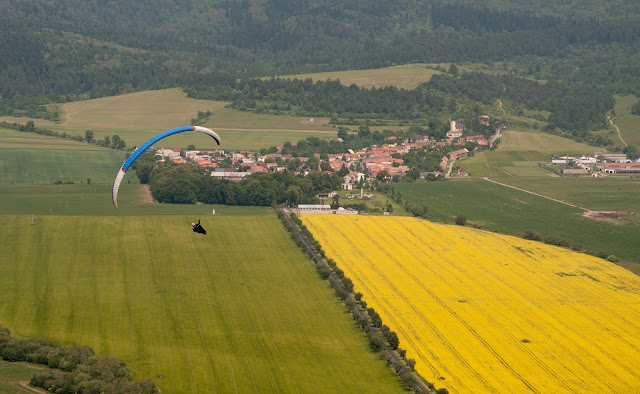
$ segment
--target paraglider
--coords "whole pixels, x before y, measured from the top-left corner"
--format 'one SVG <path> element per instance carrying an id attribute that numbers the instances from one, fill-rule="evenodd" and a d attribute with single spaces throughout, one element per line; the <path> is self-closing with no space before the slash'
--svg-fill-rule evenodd
<path id="1" fill-rule="evenodd" d="M 207 128 L 199 126 L 184 126 L 165 131 L 151 138 L 132 153 L 119 170 L 115 179 L 112 192 L 112 198 L 114 206 L 118 209 L 117 196 L 119 187 L 126 172 L 135 160 L 150 147 L 155 143 L 160 140 L 171 135 L 188 131 L 196 131 L 201 132 L 210 136 L 215 140 L 218 145 L 220 145 L 220 137 L 213 131 Z"/>
<path id="2" fill-rule="evenodd" d="M 193 227 L 193 231 L 201 234 L 206 235 L 207 234 L 206 230 L 202 227 L 199 220 L 197 224 L 195 223 L 191 223 L 192 227 Z"/>

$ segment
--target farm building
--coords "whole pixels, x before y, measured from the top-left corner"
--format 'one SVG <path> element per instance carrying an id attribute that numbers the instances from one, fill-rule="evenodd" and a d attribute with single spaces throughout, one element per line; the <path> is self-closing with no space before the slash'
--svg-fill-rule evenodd
<path id="1" fill-rule="evenodd" d="M 640 173 L 640 163 L 605 163 L 603 171 L 606 173 L 617 174 L 636 174 Z"/>
<path id="2" fill-rule="evenodd" d="M 562 175 L 589 175 L 590 173 L 591 172 L 587 169 L 579 168 L 563 168 L 561 171 Z"/>

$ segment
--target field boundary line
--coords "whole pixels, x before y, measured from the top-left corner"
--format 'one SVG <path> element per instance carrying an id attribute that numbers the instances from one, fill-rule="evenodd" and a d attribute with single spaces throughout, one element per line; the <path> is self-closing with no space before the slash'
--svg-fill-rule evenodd
<path id="1" fill-rule="evenodd" d="M 483 177 L 484 180 L 496 184 L 524 192 L 544 198 L 553 201 L 563 204 L 589 212 L 592 210 L 586 208 L 557 199 L 524 189 L 514 186 L 499 182 L 491 179 L 487 177 Z"/>

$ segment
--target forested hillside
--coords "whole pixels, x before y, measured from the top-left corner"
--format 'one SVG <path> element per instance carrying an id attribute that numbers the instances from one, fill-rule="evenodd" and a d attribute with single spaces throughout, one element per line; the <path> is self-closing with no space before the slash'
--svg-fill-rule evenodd
<path id="1" fill-rule="evenodd" d="M 317 71 L 375 68 L 396 64 L 474 61 L 488 63 L 510 61 L 529 65 L 527 73 L 530 78 L 563 84 L 550 95 L 556 98 L 563 91 L 571 102 L 567 107 L 578 107 L 584 103 L 572 98 L 591 92 L 607 95 L 620 93 L 640 95 L 640 6 L 636 0 L 620 0 L 613 3 L 585 0 L 558 3 L 547 0 L 517 1 L 495 0 L 397 0 L 366 1 L 308 0 L 292 2 L 281 0 L 171 0 L 118 2 L 99 0 L 9 0 L 0 3 L 0 114 L 19 114 L 56 118 L 38 105 L 43 103 L 113 95 L 131 91 L 181 86 L 196 94 L 208 91 L 233 91 L 239 78 Z M 555 118 L 549 120 L 557 126 L 585 130 L 604 123 L 603 111 L 610 110 L 610 98 L 597 100 L 597 119 L 577 119 L 565 124 Z M 427 108 L 442 107 L 442 100 L 456 94 L 464 96 L 466 88 L 457 87 L 441 96 L 428 93 Z M 409 103 L 386 112 L 415 114 L 416 104 Z M 530 109 L 556 107 L 557 101 L 543 105 L 529 105 Z M 326 105 L 317 105 L 323 115 L 332 110 Z M 378 111 L 372 106 L 358 113 Z M 346 102 L 351 98 L 343 94 L 339 101 Z M 241 105 L 253 104 L 246 97 Z M 416 93 L 404 96 L 413 101 Z M 468 78 L 457 83 L 473 82 Z M 291 102 L 283 107 L 299 105 Z"/>

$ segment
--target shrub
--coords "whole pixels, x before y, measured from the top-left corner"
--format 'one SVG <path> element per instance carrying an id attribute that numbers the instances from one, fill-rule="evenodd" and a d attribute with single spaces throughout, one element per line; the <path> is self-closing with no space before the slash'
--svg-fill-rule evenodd
<path id="1" fill-rule="evenodd" d="M 321 278 L 325 280 L 329 278 L 331 273 L 331 269 L 329 267 L 322 265 L 318 265 L 317 268 L 318 266 L 317 270 Z"/>
<path id="2" fill-rule="evenodd" d="M 523 238 L 529 240 L 539 241 L 543 241 L 544 239 L 542 235 L 538 232 L 530 230 L 529 230 L 525 232 Z"/>
<path id="3" fill-rule="evenodd" d="M 369 341 L 371 348 L 374 352 L 377 352 L 384 348 L 384 341 L 380 335 L 375 332 L 375 330 L 371 330 L 367 332 L 367 337 Z"/>

